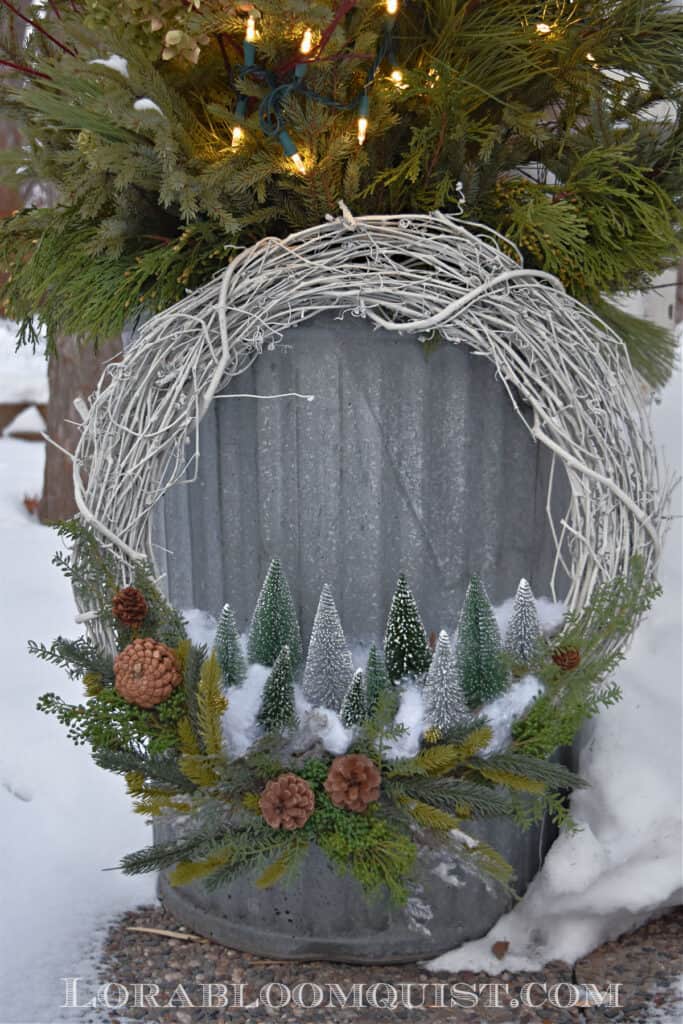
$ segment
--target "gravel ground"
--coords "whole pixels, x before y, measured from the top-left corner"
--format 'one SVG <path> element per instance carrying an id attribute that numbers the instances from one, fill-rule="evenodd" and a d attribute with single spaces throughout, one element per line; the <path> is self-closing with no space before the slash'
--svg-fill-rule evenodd
<path id="1" fill-rule="evenodd" d="M 418 964 L 389 967 L 364 967 L 316 962 L 296 963 L 264 960 L 194 937 L 184 939 L 132 930 L 136 928 L 154 928 L 184 934 L 174 920 L 159 907 L 143 907 L 118 919 L 109 932 L 100 971 L 100 981 L 117 983 L 110 988 L 109 1004 L 129 999 L 124 1009 L 102 1011 L 98 1021 L 114 1024 L 142 1021 L 146 1024 L 218 1024 L 278 1021 L 284 1024 L 377 1024 L 406 1020 L 439 1024 L 542 1024 L 595 1024 L 624 1021 L 640 1024 L 683 1022 L 683 991 L 679 983 L 683 969 L 683 909 L 675 910 L 614 942 L 608 943 L 573 967 L 561 962 L 550 962 L 542 973 L 487 975 L 463 972 L 457 976 L 426 973 Z M 620 984 L 619 1006 L 574 1006 L 568 1009 L 548 1004 L 531 1008 L 556 984 L 556 1003 L 565 1004 L 575 995 L 571 986 L 595 985 L 602 992 L 609 983 Z M 365 985 L 362 1008 L 341 1007 L 329 988 L 333 983 L 348 991 L 352 985 Z M 160 1007 L 132 1005 L 143 997 L 133 986 L 142 982 L 155 983 L 160 990 L 156 1000 Z M 205 1005 L 209 984 L 227 985 L 228 1007 L 216 1008 Z M 298 1005 L 279 1006 L 287 993 L 300 986 Z M 398 1005 L 393 1009 L 381 1008 L 382 997 L 398 992 Z M 449 1005 L 450 985 L 463 985 L 455 1007 Z M 523 986 L 535 983 L 525 1001 Z M 583 1004 L 589 1003 L 590 994 L 580 990 Z M 472 991 L 479 993 L 476 1008 L 471 1004 Z M 504 987 L 496 994 L 489 986 L 495 982 Z M 311 1007 L 323 994 L 325 1001 L 317 1008 Z M 260 1006 L 249 1006 L 261 995 Z"/>

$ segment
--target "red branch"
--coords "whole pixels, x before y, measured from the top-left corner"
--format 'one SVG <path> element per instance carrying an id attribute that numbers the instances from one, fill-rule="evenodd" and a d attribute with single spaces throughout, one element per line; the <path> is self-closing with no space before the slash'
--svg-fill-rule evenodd
<path id="1" fill-rule="evenodd" d="M 0 59 L 0 66 L 4 66 L 21 72 L 29 75 L 46 79 L 50 79 L 50 76 L 45 73 L 38 71 L 27 66 L 21 65 L 5 59 Z"/>
<path id="2" fill-rule="evenodd" d="M 25 15 L 19 10 L 8 0 L 0 0 L 1 3 L 21 20 L 28 24 L 43 35 L 64 52 L 72 56 L 77 56 L 76 52 L 71 49 L 53 36 L 39 23 Z"/>
<path id="3" fill-rule="evenodd" d="M 319 60 L 323 51 L 337 27 L 346 16 L 356 7 L 358 0 L 342 0 L 332 20 L 323 33 L 319 42 L 314 50 L 314 54 L 305 61 L 301 60 L 300 55 L 292 59 L 278 68 L 275 72 L 279 75 L 285 74 L 293 69 L 297 63 L 314 63 Z"/>

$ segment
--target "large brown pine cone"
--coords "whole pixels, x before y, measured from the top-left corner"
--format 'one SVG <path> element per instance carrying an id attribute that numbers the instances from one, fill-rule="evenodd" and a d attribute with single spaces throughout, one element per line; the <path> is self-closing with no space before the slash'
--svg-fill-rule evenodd
<path id="1" fill-rule="evenodd" d="M 147 709 L 154 707 L 166 700 L 182 681 L 180 666 L 174 651 L 164 644 L 149 638 L 139 638 L 132 641 L 114 660 L 115 680 L 115 689 L 126 701 Z"/>
<path id="2" fill-rule="evenodd" d="M 148 607 L 145 597 L 137 588 L 131 586 L 118 590 L 113 599 L 112 608 L 114 616 L 123 623 L 131 627 L 136 627 L 142 624 L 148 612 Z"/>
<path id="3" fill-rule="evenodd" d="M 259 805 L 264 818 L 273 829 L 283 828 L 287 830 L 299 829 L 304 826 L 314 810 L 315 797 L 312 789 L 304 779 L 292 773 L 285 773 L 268 782 L 259 800 Z"/>
<path id="4" fill-rule="evenodd" d="M 335 758 L 331 765 L 324 787 L 332 802 L 337 806 L 356 812 L 363 812 L 370 803 L 377 801 L 379 797 L 381 777 L 380 772 L 372 760 L 361 754 L 348 754 Z"/>
<path id="5" fill-rule="evenodd" d="M 569 671 L 578 667 L 581 661 L 581 656 L 579 650 L 574 647 L 557 648 L 552 655 L 553 662 L 565 671 Z"/>

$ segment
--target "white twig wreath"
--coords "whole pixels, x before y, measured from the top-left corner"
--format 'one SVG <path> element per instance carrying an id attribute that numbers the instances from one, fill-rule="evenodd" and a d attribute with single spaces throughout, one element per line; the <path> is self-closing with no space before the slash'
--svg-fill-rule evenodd
<path id="1" fill-rule="evenodd" d="M 643 557 L 647 574 L 655 573 L 669 488 L 660 486 L 657 461 L 641 390 L 621 340 L 588 309 L 564 293 L 561 283 L 551 275 L 524 267 L 513 246 L 490 229 L 438 213 L 430 215 L 352 217 L 344 206 L 343 216 L 284 239 L 265 238 L 239 254 L 217 278 L 146 322 L 120 362 L 110 364 L 87 408 L 82 405 L 83 430 L 72 462 L 76 499 L 81 518 L 116 556 L 125 583 L 136 560 L 154 561 L 151 531 L 153 506 L 199 457 L 198 427 L 216 394 L 253 362 L 263 350 L 277 345 L 289 327 L 327 310 L 363 316 L 386 330 L 423 335 L 437 329 L 451 343 L 465 343 L 492 362 L 518 413 L 518 396 L 533 409 L 532 436 L 562 462 L 569 480 L 572 500 L 558 532 L 552 527 L 557 550 L 551 585 L 554 594 L 558 570 L 563 566 L 570 578 L 569 609 L 583 607 L 598 582 L 625 573 L 634 554 Z M 81 607 L 81 617 L 94 639 L 113 650 L 113 639 L 102 624 Z M 551 472 L 547 508 L 554 485 Z M 186 445 L 195 435 L 191 455 Z"/>

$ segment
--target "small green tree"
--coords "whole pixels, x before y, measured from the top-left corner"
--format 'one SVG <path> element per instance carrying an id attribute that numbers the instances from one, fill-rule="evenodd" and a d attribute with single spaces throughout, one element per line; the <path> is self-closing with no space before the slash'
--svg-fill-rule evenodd
<path id="1" fill-rule="evenodd" d="M 501 653 L 500 635 L 490 601 L 479 577 L 475 574 L 469 583 L 458 627 L 456 653 L 456 667 L 458 681 L 464 692 L 468 707 L 475 708 L 494 699 L 506 689 L 508 680 Z"/>
<path id="2" fill-rule="evenodd" d="M 426 633 L 414 598 L 407 582 L 405 575 L 401 573 L 393 596 L 387 624 L 384 643 L 386 667 L 390 679 L 394 682 L 408 675 L 421 676 L 429 669 L 431 654 Z"/>
<path id="3" fill-rule="evenodd" d="M 374 643 L 369 650 L 366 672 L 366 693 L 367 713 L 370 718 L 377 709 L 380 697 L 383 692 L 393 691 L 392 685 L 388 677 L 383 657 Z"/>
<path id="4" fill-rule="evenodd" d="M 266 683 L 257 720 L 267 731 L 274 731 L 294 725 L 296 721 L 294 697 L 293 669 L 289 647 L 285 645 L 281 650 Z"/>
<path id="5" fill-rule="evenodd" d="M 348 729 L 361 724 L 367 716 L 367 711 L 363 673 L 362 669 L 358 669 L 355 673 L 352 681 L 344 697 L 341 708 L 340 717 L 343 725 Z"/>
<path id="6" fill-rule="evenodd" d="M 294 669 L 302 660 L 302 645 L 299 625 L 290 589 L 278 558 L 273 558 L 259 596 L 252 620 L 248 642 L 248 655 L 250 662 L 273 666 L 284 645 L 289 647 L 291 662 Z"/>
<path id="7" fill-rule="evenodd" d="M 227 602 L 223 607 L 219 620 L 214 645 L 216 656 L 221 669 L 223 687 L 227 688 L 240 685 L 246 676 L 247 667 L 242 651 L 233 611 Z"/>
<path id="8" fill-rule="evenodd" d="M 468 710 L 465 696 L 459 681 L 447 631 L 442 631 L 439 636 L 435 652 L 426 679 L 424 691 L 425 718 L 426 724 L 442 733 L 467 722 L 471 717 Z"/>

